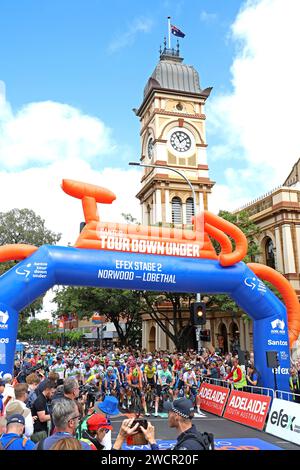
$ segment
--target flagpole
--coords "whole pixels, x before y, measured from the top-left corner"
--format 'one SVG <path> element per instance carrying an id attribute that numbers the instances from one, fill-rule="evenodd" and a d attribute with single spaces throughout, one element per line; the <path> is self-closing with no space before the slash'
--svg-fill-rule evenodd
<path id="1" fill-rule="evenodd" d="M 168 18 L 168 48 L 171 49 L 171 26 L 170 21 L 171 17 L 169 15 Z"/>

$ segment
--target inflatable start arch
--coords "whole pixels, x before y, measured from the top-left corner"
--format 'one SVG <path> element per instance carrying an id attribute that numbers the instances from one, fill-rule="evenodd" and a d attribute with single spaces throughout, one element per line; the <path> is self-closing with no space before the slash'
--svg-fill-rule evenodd
<path id="1" fill-rule="evenodd" d="M 13 369 L 18 319 L 18 312 L 55 285 L 91 286 L 109 288 L 179 292 L 227 293 L 253 320 L 253 337 L 256 368 L 261 372 L 263 386 L 274 388 L 273 370 L 267 368 L 266 351 L 278 351 L 280 365 L 276 371 L 278 388 L 282 390 L 289 390 L 290 349 L 300 333 L 300 308 L 296 293 L 284 277 L 270 268 L 259 264 L 245 264 L 241 261 L 247 253 L 247 241 L 243 233 L 234 225 L 206 211 L 193 219 L 193 230 L 134 225 L 105 223 L 100 221 L 97 210 L 97 203 L 112 203 L 115 198 L 113 193 L 103 188 L 70 180 L 63 180 L 62 189 L 68 194 L 81 200 L 86 224 L 74 247 L 52 246 L 45 245 L 39 248 L 28 245 L 8 245 L 0 247 L 0 261 L 22 260 L 0 277 L 0 375 Z M 262 280 L 270 281 L 282 295 L 284 304 L 266 287 Z M 216 239 L 222 248 L 217 256 L 209 237 Z M 228 235 L 236 242 L 234 251 Z"/>

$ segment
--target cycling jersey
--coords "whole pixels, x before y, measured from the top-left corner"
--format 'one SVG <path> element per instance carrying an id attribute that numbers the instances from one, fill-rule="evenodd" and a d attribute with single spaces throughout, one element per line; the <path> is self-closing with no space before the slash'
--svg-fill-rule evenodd
<path id="1" fill-rule="evenodd" d="M 191 372 L 186 372 L 183 374 L 183 378 L 184 382 L 188 384 L 189 385 L 195 385 L 197 383 L 196 376 L 194 371 L 189 371 Z"/>
<path id="2" fill-rule="evenodd" d="M 158 373 L 158 377 L 160 380 L 163 386 L 172 382 L 173 378 L 171 372 L 169 370 L 163 371 L 165 370 L 159 370 Z"/>
<path id="3" fill-rule="evenodd" d="M 136 369 L 137 373 L 137 375 L 133 375 L 133 369 L 130 373 L 127 378 L 129 383 L 130 382 L 133 385 L 137 385 L 141 386 L 142 380 L 142 374 L 140 370 Z"/>
<path id="4" fill-rule="evenodd" d="M 154 365 L 151 367 L 147 365 L 146 364 L 144 371 L 145 374 L 148 379 L 149 379 L 153 378 L 156 373 L 156 367 Z"/>

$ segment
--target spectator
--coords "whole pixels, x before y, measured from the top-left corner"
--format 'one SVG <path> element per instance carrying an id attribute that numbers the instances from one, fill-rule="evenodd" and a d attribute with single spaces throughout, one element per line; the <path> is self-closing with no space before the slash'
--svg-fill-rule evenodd
<path id="1" fill-rule="evenodd" d="M 54 444 L 49 450 L 57 450 L 61 451 L 61 450 L 65 451 L 76 450 L 82 450 L 81 442 L 77 440 L 78 439 L 71 437 L 67 437 L 69 438 L 64 438 L 57 441 Z"/>
<path id="2" fill-rule="evenodd" d="M 296 367 L 294 367 L 294 366 L 290 368 L 290 374 L 289 383 L 291 392 L 293 392 L 293 399 L 295 403 L 300 403 L 300 380 L 299 373 Z"/>
<path id="3" fill-rule="evenodd" d="M 31 409 L 33 405 L 33 404 L 36 399 L 38 395 L 38 391 L 37 388 L 40 382 L 40 379 L 38 375 L 34 373 L 30 374 L 26 377 L 26 382 L 28 385 L 28 395 L 26 403 L 26 406 Z"/>
<path id="4" fill-rule="evenodd" d="M 44 390 L 39 395 L 35 401 L 32 408 L 32 413 L 33 417 L 37 416 L 34 422 L 34 434 L 32 435 L 32 439 L 35 443 L 48 436 L 48 429 L 50 429 L 51 423 L 51 410 L 50 408 L 51 400 L 55 392 L 56 384 L 49 380 L 44 384 Z"/>
<path id="5" fill-rule="evenodd" d="M 34 449 L 34 443 L 29 439 L 23 436 L 25 425 L 25 421 L 24 416 L 18 414 L 14 414 L 9 416 L 7 420 L 7 428 L 6 433 L 1 436 L 0 441 L 0 449 L 5 450 L 25 450 L 25 451 Z"/>
<path id="6" fill-rule="evenodd" d="M 90 416 L 87 421 L 87 429 L 83 431 L 83 436 L 81 440 L 89 444 L 93 450 L 105 450 L 105 437 L 107 433 L 113 429 L 111 425 L 109 420 L 104 416 L 97 413 Z"/>
<path id="7" fill-rule="evenodd" d="M 66 438 L 72 438 L 74 437 L 79 418 L 80 418 L 78 407 L 75 401 L 66 399 L 63 399 L 56 401 L 53 407 L 53 420 L 56 431 L 54 434 L 39 441 L 36 447 L 36 450 L 50 450 L 55 443 L 61 439 Z M 85 442 L 81 442 L 82 450 L 91 450 L 90 446 Z"/>
<path id="8" fill-rule="evenodd" d="M 258 372 L 252 363 L 249 364 L 252 364 L 248 366 L 247 375 L 246 374 L 247 384 L 248 386 L 246 390 L 247 391 L 255 393 L 259 393 L 260 390 L 257 388 L 254 387 L 260 387 L 259 374 Z"/>
<path id="9" fill-rule="evenodd" d="M 4 381 L 5 385 L 5 387 L 3 393 L 3 402 L 4 410 L 10 400 L 14 400 L 15 398 L 14 388 L 12 384 L 13 380 L 13 378 L 11 374 L 7 373 L 3 375 L 2 380 Z"/>
<path id="10" fill-rule="evenodd" d="M 0 437 L 1 439 L 2 435 L 6 433 L 6 428 L 7 422 L 4 416 L 0 416 Z"/>
<path id="11" fill-rule="evenodd" d="M 22 411 L 26 410 L 27 414 L 23 415 L 25 419 L 25 431 L 24 433 L 26 437 L 30 437 L 34 431 L 33 422 L 33 418 L 31 412 L 31 410 L 27 408 L 25 403 L 27 399 L 28 395 L 28 385 L 25 383 L 15 384 L 14 390 L 15 388 L 15 400 L 11 402 L 7 405 L 6 412 L 7 414 L 10 409 L 15 407 L 18 403 Z M 15 414 L 20 412 L 14 411 Z M 9 413 L 12 414 L 12 412 Z"/>

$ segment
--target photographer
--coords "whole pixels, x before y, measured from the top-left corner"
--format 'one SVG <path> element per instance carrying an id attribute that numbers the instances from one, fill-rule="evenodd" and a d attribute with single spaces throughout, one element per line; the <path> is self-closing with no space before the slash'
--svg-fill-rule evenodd
<path id="1" fill-rule="evenodd" d="M 142 432 L 150 446 L 152 450 L 157 450 L 159 449 L 155 439 L 155 429 L 153 425 L 148 421 L 146 429 L 142 427 L 138 422 L 134 425 L 135 417 L 130 419 L 125 419 L 122 424 L 112 450 L 120 450 L 124 442 L 127 438 L 132 437 L 137 434 L 138 434 L 139 430 Z"/>

